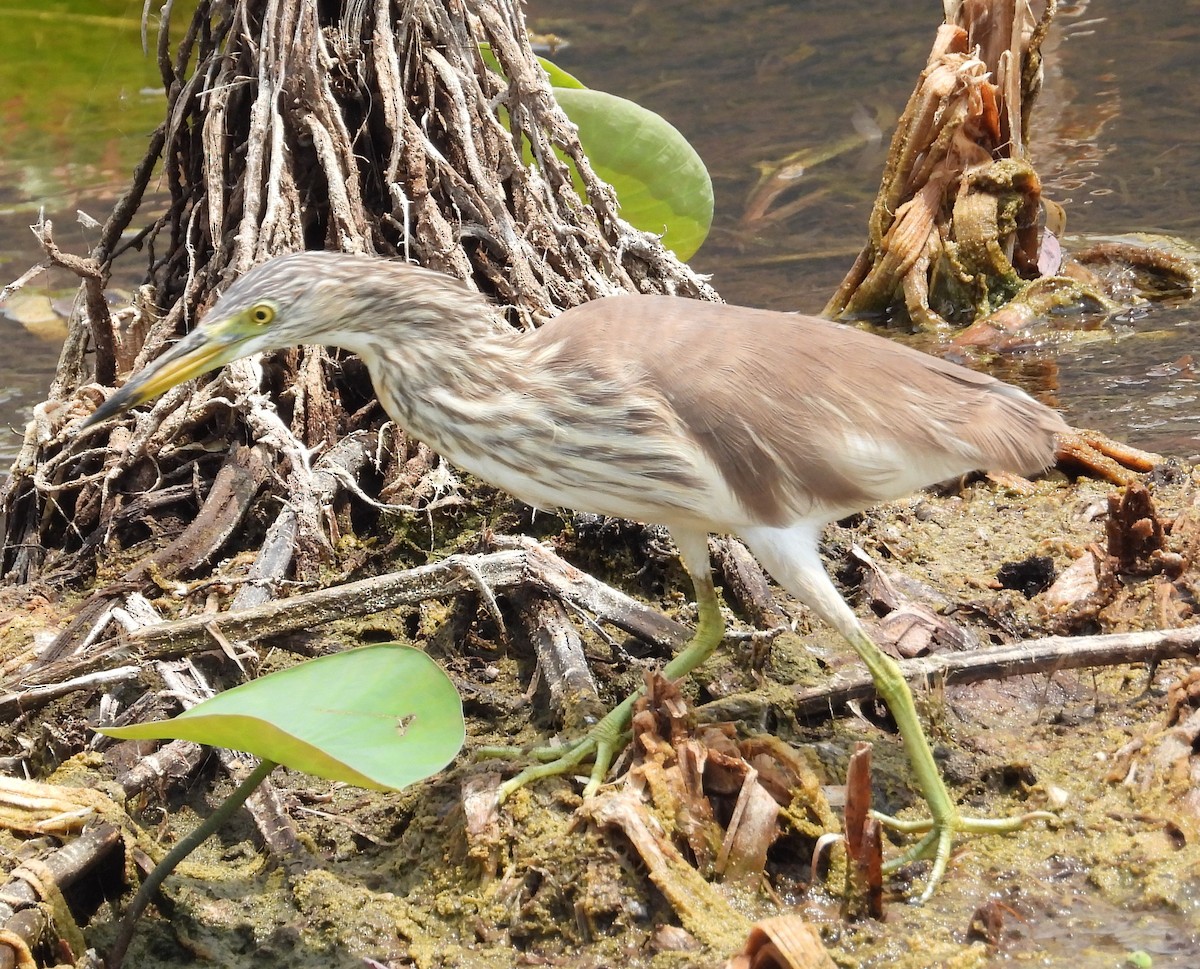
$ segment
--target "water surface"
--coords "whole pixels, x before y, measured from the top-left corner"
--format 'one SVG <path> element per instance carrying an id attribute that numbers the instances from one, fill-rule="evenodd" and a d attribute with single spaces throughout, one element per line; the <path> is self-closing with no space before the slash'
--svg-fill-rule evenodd
<path id="1" fill-rule="evenodd" d="M 802 3 L 614 0 L 605 4 L 580 4 L 574 0 L 531 0 L 526 9 L 532 28 L 567 39 L 555 59 L 587 84 L 633 99 L 667 116 L 693 142 L 713 172 L 718 206 L 713 235 L 693 261 L 731 302 L 817 312 L 845 272 L 862 240 L 892 124 L 926 58 L 940 6 L 864 0 L 852 6 L 821 0 Z M 1087 234 L 1143 230 L 1199 239 L 1200 139 L 1196 136 L 1195 107 L 1200 98 L 1200 1 L 1147 0 L 1136 4 L 1065 4 L 1048 50 L 1048 72 L 1031 142 L 1048 195 L 1067 208 L 1070 231 Z M 40 257 L 28 227 L 42 208 L 55 218 L 59 242 L 74 252 L 87 253 L 97 233 L 75 222 L 76 208 L 103 219 L 162 110 L 155 64 L 141 55 L 137 24 L 142 4 L 73 1 L 22 12 L 0 11 L 0 276 L 12 279 Z M 1009 363 L 1002 371 L 1063 408 L 1070 420 L 1149 448 L 1187 456 L 1200 456 L 1200 327 L 1195 304 L 1149 307 L 1077 339 L 1047 334 L 1046 359 Z M 13 458 L 29 409 L 43 397 L 58 355 L 55 346 L 0 315 L 0 464 Z M 761 170 L 803 149 L 818 157 L 767 212 L 792 211 L 745 227 L 742 218 Z M 52 297 L 73 282 L 59 272 L 38 287 Z M 136 256 L 126 262 L 126 284 L 141 273 Z"/>

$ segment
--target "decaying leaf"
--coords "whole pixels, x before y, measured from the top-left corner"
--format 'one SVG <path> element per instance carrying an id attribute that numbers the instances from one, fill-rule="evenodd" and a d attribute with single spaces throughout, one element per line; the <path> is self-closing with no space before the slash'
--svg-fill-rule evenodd
<path id="1" fill-rule="evenodd" d="M 713 911 L 730 906 L 709 881 L 769 890 L 768 865 L 773 852 L 786 852 L 789 867 L 807 866 L 812 843 L 839 825 L 822 791 L 820 780 L 800 753 L 770 735 L 739 739 L 732 724 L 695 725 L 691 708 L 674 684 L 653 674 L 633 717 L 635 759 L 621 790 L 590 799 L 583 810 L 602 827 L 619 829 L 634 847 L 654 882 L 675 910 L 681 925 L 707 945 L 716 946 L 712 926 L 745 926 L 740 916 L 731 924 L 734 910 L 714 920 Z M 805 851 L 797 847 L 797 838 L 806 845 Z"/>
<path id="2" fill-rule="evenodd" d="M 797 915 L 785 915 L 760 921 L 753 926 L 743 951 L 725 963 L 725 969 L 834 969 L 834 963 L 825 948 L 815 927 Z"/>

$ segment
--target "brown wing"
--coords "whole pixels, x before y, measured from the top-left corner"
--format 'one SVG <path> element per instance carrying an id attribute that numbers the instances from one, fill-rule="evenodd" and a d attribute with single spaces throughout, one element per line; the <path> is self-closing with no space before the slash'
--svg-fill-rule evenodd
<path id="1" fill-rule="evenodd" d="M 1059 416 L 1015 387 L 877 336 L 812 317 L 660 296 L 618 296 L 595 301 L 569 311 L 528 338 L 546 351 L 557 348 L 563 356 L 618 378 L 630 388 L 655 388 L 760 524 L 778 524 L 823 510 L 844 514 L 974 469 L 1036 471 L 1053 461 L 1053 435 L 1066 427 Z"/>

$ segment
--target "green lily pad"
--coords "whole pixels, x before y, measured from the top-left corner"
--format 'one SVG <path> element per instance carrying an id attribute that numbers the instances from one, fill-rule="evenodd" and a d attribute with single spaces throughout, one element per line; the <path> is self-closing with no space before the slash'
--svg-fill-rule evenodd
<path id="1" fill-rule="evenodd" d="M 616 193 L 622 217 L 639 229 L 663 236 L 663 243 L 683 261 L 691 257 L 705 240 L 713 218 L 714 199 L 711 180 L 701 157 L 679 131 L 659 115 L 622 97 L 589 89 L 555 88 L 553 93 L 569 119 L 578 126 L 581 143 L 597 175 L 612 186 Z"/>
<path id="2" fill-rule="evenodd" d="M 420 650 L 398 643 L 381 643 L 311 660 L 228 690 L 169 720 L 100 729 L 101 733 L 123 739 L 184 739 L 202 744 L 240 750 L 315 776 L 379 790 L 402 788 L 441 771 L 464 745 L 465 730 L 460 699 L 451 681 L 436 663 Z"/>
<path id="3" fill-rule="evenodd" d="M 578 130 L 580 143 L 596 174 L 614 188 L 623 218 L 638 229 L 662 236 L 663 243 L 682 260 L 690 259 L 706 238 L 713 218 L 714 200 L 711 180 L 704 162 L 683 135 L 665 119 L 627 99 L 586 88 L 580 81 L 545 58 L 538 60 L 549 76 L 555 98 Z M 504 75 L 489 45 L 480 44 L 481 55 L 490 69 Z M 582 181 L 572 165 L 573 183 L 581 198 L 587 198 Z M 525 162 L 532 163 L 532 153 L 525 146 Z M 556 149 L 558 156 L 570 166 L 570 161 Z M 507 114 L 501 109 L 501 120 L 507 125 Z"/>

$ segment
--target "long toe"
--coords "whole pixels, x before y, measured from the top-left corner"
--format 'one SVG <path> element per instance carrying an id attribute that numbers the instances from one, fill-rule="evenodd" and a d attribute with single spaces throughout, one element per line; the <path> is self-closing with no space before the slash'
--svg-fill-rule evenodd
<path id="1" fill-rule="evenodd" d="M 964 817 L 954 813 L 946 817 L 906 820 L 872 811 L 872 816 L 885 826 L 902 833 L 923 835 L 920 841 L 906 849 L 901 855 L 885 863 L 883 871 L 890 873 L 912 862 L 931 858 L 933 863 L 926 886 L 918 901 L 925 902 L 931 897 L 947 870 L 955 835 L 959 833 L 968 834 L 991 834 L 1015 832 L 1035 820 L 1056 820 L 1057 816 L 1050 812 L 1040 810 L 1003 818 L 984 818 Z"/>
<path id="2" fill-rule="evenodd" d="M 601 764 L 597 752 L 598 746 L 591 734 L 564 748 L 538 748 L 527 755 L 544 762 L 531 765 L 501 785 L 498 793 L 500 804 L 522 787 L 545 778 L 572 774 L 583 763 L 590 759 L 594 761 L 588 785 L 588 789 L 598 786 L 610 764 Z M 586 788 L 584 793 L 591 793 Z"/>
<path id="3" fill-rule="evenodd" d="M 499 790 L 499 798 L 501 803 L 517 790 L 533 782 L 549 777 L 572 774 L 582 764 L 590 760 L 592 764 L 588 781 L 583 792 L 585 797 L 594 794 L 607 775 L 616 756 L 628 742 L 628 731 L 633 705 L 639 694 L 635 693 L 598 722 L 587 734 L 565 747 L 549 747 L 537 748 L 523 755 L 542 762 L 528 767 L 502 785 Z M 494 756 L 498 750 L 481 751 L 484 756 Z"/>

